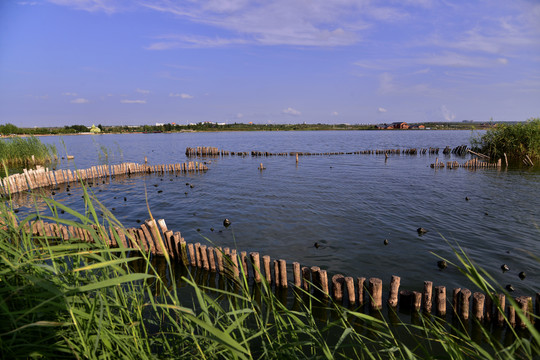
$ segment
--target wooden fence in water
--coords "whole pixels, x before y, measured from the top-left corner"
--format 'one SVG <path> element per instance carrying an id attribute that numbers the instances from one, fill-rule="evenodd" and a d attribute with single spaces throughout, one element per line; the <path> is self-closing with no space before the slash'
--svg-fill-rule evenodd
<path id="1" fill-rule="evenodd" d="M 195 148 L 187 147 L 185 153 L 187 157 L 196 157 L 239 156 L 245 157 L 249 156 L 254 157 L 289 156 L 295 156 L 297 163 L 299 156 L 320 156 L 353 155 L 357 154 L 366 155 L 383 155 L 387 158 L 390 155 L 396 155 L 439 154 L 440 148 L 435 148 L 431 147 L 427 148 L 389 149 L 363 150 L 347 152 L 284 152 L 277 153 L 273 152 L 249 151 L 251 152 L 233 152 L 224 150 L 220 150 L 216 147 L 197 147 Z M 436 159 L 435 163 L 430 164 L 431 168 L 439 169 L 445 167 L 449 169 L 465 168 L 474 170 L 479 169 L 498 169 L 502 167 L 502 160 L 500 159 L 496 162 L 492 162 L 486 161 L 487 156 L 475 153 L 468 149 L 467 145 L 461 145 L 454 148 L 447 146 L 443 149 L 442 153 L 446 155 L 453 154 L 463 156 L 469 152 L 477 156 L 483 156 L 485 160 L 480 160 L 476 158 L 461 163 L 454 161 L 443 162 Z"/>
<path id="2" fill-rule="evenodd" d="M 400 277 L 393 275 L 390 281 L 387 299 L 383 305 L 383 281 L 378 278 L 353 277 L 335 273 L 330 280 L 326 271 L 317 266 L 302 266 L 296 261 L 290 267 L 284 259 L 272 259 L 266 255 L 261 256 L 256 252 L 248 253 L 234 249 L 208 246 L 200 243 L 187 243 L 180 233 L 169 230 L 164 220 L 159 220 L 148 220 L 138 228 L 123 229 L 111 226 L 108 231 L 104 228 L 92 227 L 76 227 L 44 222 L 40 220 L 25 224 L 24 230 L 34 235 L 59 240 L 76 240 L 90 242 L 100 239 L 111 247 L 121 247 L 148 252 L 155 256 L 162 256 L 166 253 L 175 262 L 234 279 L 245 277 L 257 283 L 264 281 L 278 289 L 285 289 L 289 287 L 289 271 L 292 267 L 292 285 L 323 299 L 331 297 L 337 302 L 355 306 L 369 305 L 370 310 L 380 310 L 385 304 L 390 308 L 408 309 L 414 312 L 434 313 L 441 318 L 446 318 L 448 303 L 452 313 L 464 320 L 474 318 L 481 322 L 494 324 L 500 326 L 505 324 L 504 312 L 506 312 L 509 326 L 523 328 L 527 325 L 521 317 L 517 316 L 513 304 L 507 303 L 504 293 L 496 294 L 493 298 L 481 292 L 472 292 L 465 288 L 454 288 L 448 299 L 446 286 L 436 286 L 430 281 L 425 281 L 421 291 L 400 289 Z M 532 296 L 520 296 L 515 298 L 516 303 L 528 320 L 534 322 L 533 312 L 540 317 L 540 293 L 536 293 L 534 311 Z"/>
<path id="3" fill-rule="evenodd" d="M 88 169 L 66 170 L 51 170 L 41 167 L 34 170 L 23 169 L 23 173 L 13 174 L 0 180 L 0 194 L 5 195 L 31 190 L 42 187 L 53 186 L 72 183 L 80 181 L 95 180 L 109 178 L 113 178 L 119 175 L 144 174 L 172 174 L 206 172 L 208 168 L 205 164 L 193 161 L 184 163 L 153 165 L 133 163 L 125 163 L 114 165 L 104 165 L 94 166 Z"/>

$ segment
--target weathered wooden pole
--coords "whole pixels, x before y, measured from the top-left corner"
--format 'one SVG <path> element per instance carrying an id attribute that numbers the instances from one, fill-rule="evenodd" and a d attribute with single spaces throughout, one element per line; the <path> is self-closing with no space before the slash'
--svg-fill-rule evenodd
<path id="1" fill-rule="evenodd" d="M 273 262 L 274 272 L 274 278 L 275 286 L 276 288 L 281 287 L 280 280 L 281 280 L 279 272 L 279 264 L 278 260 L 274 260 Z"/>
<path id="2" fill-rule="evenodd" d="M 473 303 L 472 307 L 473 311 L 473 315 L 477 320 L 482 321 L 484 318 L 484 311 L 485 295 L 479 292 L 475 292 L 473 295 Z"/>
<path id="3" fill-rule="evenodd" d="M 263 258 L 263 264 L 265 272 L 265 278 L 269 285 L 272 284 L 272 279 L 270 267 L 270 256 L 266 255 L 264 255 Z"/>
<path id="4" fill-rule="evenodd" d="M 232 267 L 234 277 L 237 278 L 239 277 L 239 270 L 238 257 L 236 249 L 232 249 L 230 255 L 232 263 L 233 269 Z"/>
<path id="5" fill-rule="evenodd" d="M 397 307 L 398 303 L 398 298 L 400 283 L 400 277 L 393 275 L 392 275 L 391 279 L 389 295 L 388 301 L 388 305 L 391 307 Z"/>
<path id="6" fill-rule="evenodd" d="M 318 292 L 316 291 L 321 291 L 321 283 L 320 272 L 320 268 L 316 266 L 312 266 L 310 270 L 311 270 L 311 272 L 312 284 L 314 288 L 313 291 L 314 294 Z"/>
<path id="7" fill-rule="evenodd" d="M 345 283 L 347 290 L 349 305 L 354 305 L 356 302 L 356 295 L 354 285 L 354 278 L 352 277 L 345 277 Z"/>
<path id="8" fill-rule="evenodd" d="M 508 305 L 507 314 L 507 318 L 510 325 L 510 326 L 515 327 L 516 323 L 516 319 L 515 308 L 514 309 L 513 305 L 510 304 Z"/>
<path id="9" fill-rule="evenodd" d="M 461 288 L 455 288 L 453 289 L 452 298 L 452 304 L 455 316 L 459 314 L 459 298 L 461 290 Z"/>
<path id="10" fill-rule="evenodd" d="M 431 313 L 432 309 L 432 291 L 433 283 L 430 281 L 424 281 L 423 300 L 423 308 L 424 312 L 429 313 Z"/>
<path id="11" fill-rule="evenodd" d="M 217 264 L 219 273 L 222 274 L 224 273 L 223 254 L 223 249 L 220 247 L 218 247 L 218 248 L 216 251 Z"/>
<path id="12" fill-rule="evenodd" d="M 470 301 L 471 291 L 467 289 L 462 289 L 460 293 L 460 314 L 463 319 L 466 320 L 469 318 L 469 305 Z"/>
<path id="13" fill-rule="evenodd" d="M 370 278 L 369 281 L 369 292 L 371 301 L 370 304 L 372 310 L 378 310 L 382 308 L 382 280 L 377 278 Z"/>
<path id="14" fill-rule="evenodd" d="M 334 298 L 337 302 L 341 302 L 343 297 L 343 292 L 344 276 L 341 274 L 337 274 L 332 277 L 332 284 L 333 296 Z"/>
<path id="15" fill-rule="evenodd" d="M 190 264 L 192 267 L 196 266 L 196 261 L 194 247 L 192 243 L 190 243 L 187 245 L 188 249 L 190 258 Z"/>
<path id="16" fill-rule="evenodd" d="M 319 279 L 320 287 L 322 291 L 323 297 L 327 298 L 329 295 L 328 280 L 327 271 L 325 270 L 320 270 L 318 271 L 319 277 L 318 275 Z"/>
<path id="17" fill-rule="evenodd" d="M 202 266 L 201 252 L 200 251 L 201 244 L 197 242 L 197 243 L 194 244 L 195 248 L 196 266 L 199 268 L 203 267 Z"/>
<path id="18" fill-rule="evenodd" d="M 215 258 L 214 253 L 215 255 L 214 248 L 212 247 L 208 247 L 208 262 L 209 260 L 210 269 L 212 272 L 216 272 L 216 265 Z"/>
<path id="19" fill-rule="evenodd" d="M 280 282 L 280 286 L 283 288 L 288 288 L 287 275 L 286 261 L 282 259 L 280 259 L 279 262 Z"/>
<path id="20" fill-rule="evenodd" d="M 443 317 L 446 315 L 446 287 L 442 286 L 436 286 L 435 289 L 435 295 L 437 310 L 437 315 Z"/>
<path id="21" fill-rule="evenodd" d="M 259 253 L 255 252 L 251 252 L 250 255 L 251 262 L 253 267 L 253 273 L 254 279 L 256 283 L 260 283 L 261 281 L 261 275 L 260 262 Z"/>
<path id="22" fill-rule="evenodd" d="M 300 288 L 301 286 L 301 274 L 300 263 L 296 262 L 293 262 L 293 275 L 294 283 L 295 287 Z"/>
<path id="23" fill-rule="evenodd" d="M 306 267 L 302 267 L 302 287 L 305 291 L 309 292 L 310 288 L 311 276 L 311 272 L 310 268 Z"/>
<path id="24" fill-rule="evenodd" d="M 496 304 L 497 306 L 495 311 L 497 312 L 497 324 L 500 325 L 504 324 L 505 301 L 505 295 L 503 294 L 498 294 L 497 299 L 498 304 Z"/>
<path id="25" fill-rule="evenodd" d="M 356 282 L 357 284 L 358 297 L 358 301 L 360 305 L 364 304 L 364 290 L 366 277 L 358 277 Z"/>
<path id="26" fill-rule="evenodd" d="M 525 318 L 530 321 L 531 319 L 530 315 L 532 308 L 532 297 L 524 296 L 520 296 L 515 299 L 516 302 Z M 517 324 L 520 328 L 524 328 L 528 326 L 525 320 L 520 316 L 518 316 L 517 319 Z"/>
<path id="27" fill-rule="evenodd" d="M 422 303 L 422 293 L 417 291 L 413 291 L 412 294 L 413 294 L 413 298 L 412 305 L 416 312 L 420 311 Z"/>
<path id="28" fill-rule="evenodd" d="M 248 270 L 247 253 L 248 252 L 243 251 L 241 253 L 240 251 L 241 262 L 243 269 L 243 273 L 244 273 L 246 278 L 249 278 Z"/>
<path id="29" fill-rule="evenodd" d="M 209 270 L 209 264 L 207 252 L 207 246 L 205 245 L 201 245 L 199 249 L 200 249 L 201 258 L 202 268 L 207 271 Z"/>

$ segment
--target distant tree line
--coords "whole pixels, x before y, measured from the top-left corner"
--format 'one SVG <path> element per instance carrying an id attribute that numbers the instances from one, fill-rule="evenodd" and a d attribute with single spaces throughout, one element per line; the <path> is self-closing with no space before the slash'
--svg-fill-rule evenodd
<path id="1" fill-rule="evenodd" d="M 182 125 L 169 123 L 156 125 L 124 126 L 109 126 L 97 125 L 101 133 L 129 133 L 140 132 L 145 133 L 168 132 L 193 131 L 296 131 L 319 130 L 373 130 L 377 129 L 377 125 L 371 124 L 325 124 L 321 123 L 313 124 L 304 123 L 300 124 L 249 124 L 243 123 L 221 124 L 210 122 L 202 122 L 194 124 Z M 44 127 L 20 128 L 10 123 L 0 125 L 0 134 L 5 135 L 37 135 L 52 134 L 54 135 L 83 133 L 90 132 L 90 127 L 83 125 L 75 125 L 60 127 Z M 433 129 L 487 129 L 497 126 L 498 123 L 488 122 L 475 122 L 465 121 L 463 122 L 427 122 L 412 124 L 408 125 L 416 125 L 423 124 L 426 128 Z"/>

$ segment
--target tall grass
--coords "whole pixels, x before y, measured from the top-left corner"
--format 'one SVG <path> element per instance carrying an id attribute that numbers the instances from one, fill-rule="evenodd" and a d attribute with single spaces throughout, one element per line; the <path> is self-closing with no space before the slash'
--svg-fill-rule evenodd
<path id="1" fill-rule="evenodd" d="M 0 139 L 0 161 L 5 163 L 9 167 L 17 167 L 38 164 L 44 164 L 49 162 L 56 158 L 56 148 L 54 145 L 44 144 L 37 138 L 32 136 L 33 137 L 16 137 L 5 139 Z M 34 160 L 31 159 L 33 155 Z"/>
<path id="2" fill-rule="evenodd" d="M 488 155 L 493 159 L 498 159 L 503 158 L 505 153 L 511 160 L 521 160 L 527 155 L 532 159 L 540 159 L 540 118 L 528 120 L 526 123 L 508 124 L 497 124 L 496 128 L 489 129 L 484 135 L 471 139 L 471 145 L 479 151 Z"/>
<path id="3" fill-rule="evenodd" d="M 367 314 L 357 309 L 345 308 L 329 300 L 321 300 L 302 290 L 295 290 L 295 304 L 289 308 L 265 281 L 252 289 L 247 280 L 229 279 L 224 289 L 212 289 L 199 285 L 191 278 L 183 278 L 184 287 L 178 288 L 174 270 L 160 276 L 150 255 L 139 249 L 110 249 L 102 240 L 106 227 L 121 225 L 102 206 L 84 191 L 88 206 L 86 215 L 80 214 L 51 199 L 46 199 L 52 217 L 37 213 L 18 219 L 5 203 L 0 210 L 0 299 L 0 358 L 114 358 L 137 359 L 155 358 L 238 359 L 325 358 L 396 359 L 435 358 L 470 359 L 504 359 L 527 358 L 540 354 L 538 333 L 531 323 L 527 323 L 530 336 L 524 338 L 517 336 L 511 344 L 505 345 L 486 331 L 481 342 L 475 342 L 462 326 L 452 327 L 433 318 L 419 315 L 420 325 L 388 321 L 379 312 Z M 31 236 L 22 229 L 36 218 L 84 228 L 92 232 L 95 243 L 84 243 L 72 238 L 68 241 L 52 241 L 43 237 Z M 481 288 L 493 290 L 488 274 L 474 266 L 462 251 L 456 250 L 457 266 Z M 62 210 L 77 221 L 61 219 L 56 215 Z M 98 217 L 98 210 L 106 213 L 104 218 Z M 169 270 L 174 268 L 165 257 Z"/>

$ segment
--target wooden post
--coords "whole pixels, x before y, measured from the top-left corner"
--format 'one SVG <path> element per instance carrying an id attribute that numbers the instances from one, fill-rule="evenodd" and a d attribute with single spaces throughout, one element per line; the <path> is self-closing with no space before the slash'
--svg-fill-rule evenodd
<path id="1" fill-rule="evenodd" d="M 524 296 L 520 296 L 515 299 L 515 300 L 526 319 L 530 321 L 531 318 L 530 315 L 532 308 L 532 297 Z M 527 327 L 527 323 L 519 316 L 517 318 L 517 325 L 522 328 L 523 328 Z"/>
<path id="2" fill-rule="evenodd" d="M 179 243 L 181 258 L 184 265 L 184 266 L 188 266 L 188 259 L 186 245 L 187 245 L 185 241 L 181 236 L 181 232 L 176 232 L 174 233 L 175 239 L 175 243 L 176 241 L 178 245 Z"/>
<path id="3" fill-rule="evenodd" d="M 343 292 L 344 276 L 341 274 L 337 274 L 332 277 L 332 282 L 333 296 L 334 298 L 337 302 L 341 302 L 343 298 Z"/>
<path id="4" fill-rule="evenodd" d="M 314 294 L 321 290 L 321 283 L 320 272 L 320 268 L 316 266 L 312 266 L 310 270 L 311 270 L 311 272 L 312 284 L 314 288 L 313 292 Z"/>
<path id="5" fill-rule="evenodd" d="M 235 278 L 238 278 L 239 276 L 239 269 L 238 258 L 236 249 L 232 249 L 230 254 L 232 262 L 233 268 L 233 274 Z"/>
<path id="6" fill-rule="evenodd" d="M 265 278 L 269 285 L 272 284 L 272 279 L 270 267 L 270 256 L 266 255 L 264 255 L 263 258 L 263 264 L 265 272 Z"/>
<path id="7" fill-rule="evenodd" d="M 377 278 L 370 278 L 369 281 L 369 290 L 371 302 L 371 309 L 374 310 L 378 310 L 382 308 L 382 280 Z"/>
<path id="8" fill-rule="evenodd" d="M 199 268 L 203 267 L 202 266 L 202 262 L 200 249 L 201 245 L 199 242 L 198 242 L 194 244 L 195 248 L 195 251 L 196 265 Z"/>
<path id="9" fill-rule="evenodd" d="M 516 323 L 516 320 L 515 309 L 510 303 L 508 306 L 508 314 L 507 316 L 510 326 L 515 327 Z"/>
<path id="10" fill-rule="evenodd" d="M 248 270 L 247 257 L 247 252 L 243 251 L 240 252 L 241 263 L 243 270 L 244 276 L 247 278 L 249 278 Z"/>
<path id="11" fill-rule="evenodd" d="M 452 304 L 455 315 L 459 314 L 459 295 L 461 291 L 461 288 L 455 288 L 453 289 Z"/>
<path id="12" fill-rule="evenodd" d="M 190 243 L 188 244 L 188 248 L 190 259 L 190 265 L 193 267 L 195 267 L 197 264 L 196 260 L 195 255 L 194 247 L 192 243 Z"/>
<path id="13" fill-rule="evenodd" d="M 216 266 L 214 254 L 214 248 L 212 247 L 208 247 L 208 259 L 210 267 L 211 272 L 216 272 Z"/>
<path id="14" fill-rule="evenodd" d="M 484 317 L 486 321 L 487 322 L 491 322 L 493 313 L 493 301 L 491 296 L 494 294 L 486 294 L 485 297 L 485 312 Z"/>
<path id="15" fill-rule="evenodd" d="M 424 289 L 423 294 L 424 308 L 423 308 L 426 313 L 431 313 L 432 307 L 432 289 L 433 283 L 430 281 L 424 281 Z"/>
<path id="16" fill-rule="evenodd" d="M 280 259 L 279 262 L 280 282 L 280 284 L 282 288 L 286 288 L 288 287 L 287 278 L 287 274 L 286 261 L 282 259 Z"/>
<path id="17" fill-rule="evenodd" d="M 302 281 L 302 286 L 305 291 L 309 292 L 310 288 L 311 276 L 311 272 L 310 268 L 306 267 L 302 267 L 301 272 L 302 270 L 302 277 L 303 283 Z M 537 300 L 537 305 L 538 303 L 538 298 Z"/>
<path id="18" fill-rule="evenodd" d="M 446 315 L 446 288 L 443 286 L 436 286 L 435 289 L 435 295 L 437 310 L 437 315 L 443 317 Z"/>
<path id="19" fill-rule="evenodd" d="M 460 293 L 460 314 L 463 319 L 466 320 L 469 318 L 469 305 L 470 301 L 471 291 L 467 289 L 462 289 Z"/>
<path id="20" fill-rule="evenodd" d="M 300 163 L 299 162 L 299 157 L 297 152 L 296 154 L 296 164 Z"/>
<path id="21" fill-rule="evenodd" d="M 501 326 L 504 322 L 505 302 L 505 295 L 503 294 L 498 294 L 498 298 L 497 299 L 498 303 L 495 311 L 497 311 L 497 324 Z"/>
<path id="22" fill-rule="evenodd" d="M 318 276 L 321 289 L 324 297 L 327 298 L 329 295 L 328 280 L 327 271 L 325 270 L 319 270 L 318 272 Z"/>
<path id="23" fill-rule="evenodd" d="M 224 273 L 223 256 L 223 249 L 220 247 L 218 247 L 216 251 L 217 264 L 219 273 L 222 274 Z"/>
<path id="24" fill-rule="evenodd" d="M 250 258 L 252 263 L 253 271 L 253 276 L 256 283 L 260 283 L 261 281 L 261 275 L 260 264 L 259 253 L 255 252 L 251 252 L 250 254 Z"/>
<path id="25" fill-rule="evenodd" d="M 297 288 L 301 287 L 301 276 L 300 263 L 296 262 L 293 262 L 293 274 L 294 284 Z"/>
<path id="26" fill-rule="evenodd" d="M 354 285 L 354 278 L 352 277 L 345 277 L 345 285 L 346 283 L 348 297 L 349 305 L 354 305 L 356 302 L 356 297 Z"/>
<path id="27" fill-rule="evenodd" d="M 275 287 L 277 288 L 281 286 L 280 281 L 279 268 L 279 264 L 278 260 L 274 260 L 273 262 L 274 268 L 274 277 Z"/>
<path id="28" fill-rule="evenodd" d="M 388 301 L 388 305 L 392 307 L 396 307 L 398 304 L 398 296 L 400 284 L 400 277 L 393 275 L 392 275 L 391 279 L 389 297 Z"/>
<path id="29" fill-rule="evenodd" d="M 361 306 L 364 302 L 364 285 L 366 278 L 364 277 L 358 277 L 357 280 L 358 297 L 358 301 Z"/>
<path id="30" fill-rule="evenodd" d="M 422 294 L 421 292 L 413 291 L 413 301 L 412 305 L 415 310 L 416 311 L 420 311 L 422 302 Z"/>
<path id="31" fill-rule="evenodd" d="M 207 247 L 206 245 L 202 245 L 200 246 L 200 250 L 201 258 L 202 268 L 207 271 L 209 270 L 209 263 L 207 253 Z"/>
<path id="32" fill-rule="evenodd" d="M 473 306 L 472 304 L 473 311 L 473 315 L 477 320 L 482 321 L 484 318 L 484 311 L 485 295 L 479 292 L 475 292 L 473 295 Z"/>

